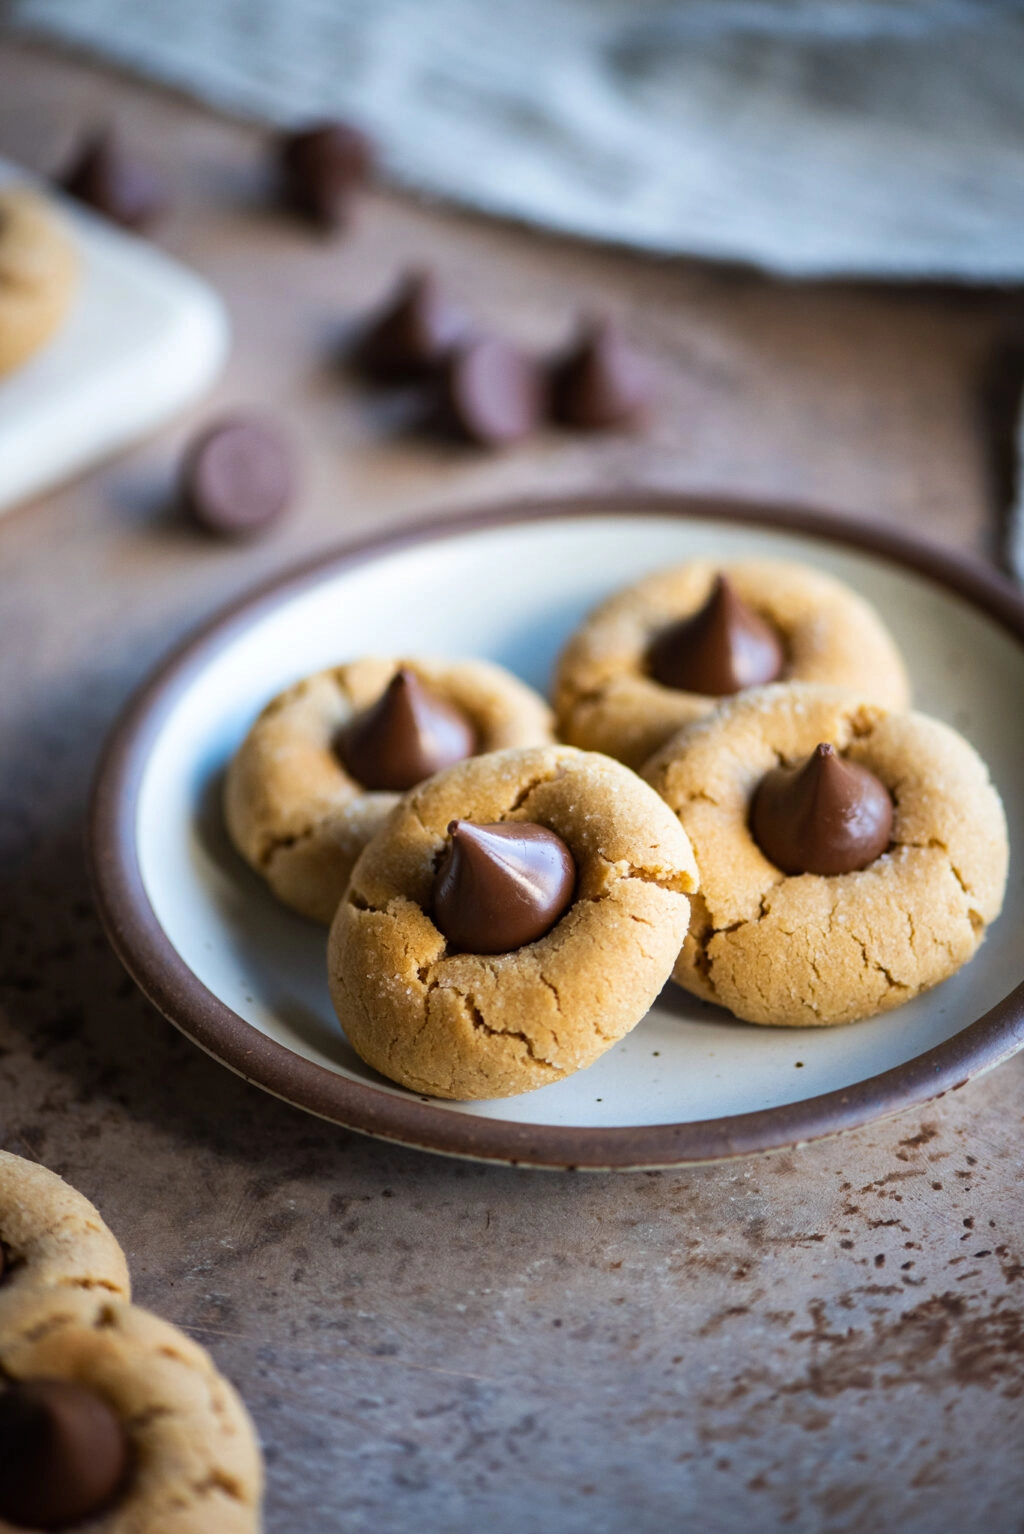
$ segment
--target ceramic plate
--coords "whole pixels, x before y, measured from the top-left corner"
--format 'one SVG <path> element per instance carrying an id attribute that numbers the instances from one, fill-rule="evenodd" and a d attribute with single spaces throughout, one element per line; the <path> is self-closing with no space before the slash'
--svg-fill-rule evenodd
<path id="1" fill-rule="evenodd" d="M 52 340 L 22 366 L 0 380 L 0 511 L 57 483 L 156 428 L 205 391 L 219 371 L 228 351 L 228 323 L 222 302 L 207 284 L 149 242 L 126 232 L 45 186 L 71 226 L 81 261 L 80 286 L 69 315 Z M 26 179 L 10 165 L 0 161 L 0 185 Z"/>
<path id="2" fill-rule="evenodd" d="M 764 1029 L 744 1024 L 670 985 L 638 1027 L 589 1070 L 522 1097 L 462 1105 L 421 1098 L 384 1081 L 360 1062 L 336 1025 L 326 986 L 323 931 L 282 909 L 227 844 L 218 807 L 224 766 L 262 704 L 302 675 L 364 652 L 487 656 L 544 690 L 560 645 L 594 603 L 623 583 L 688 556 L 794 558 L 832 572 L 865 595 L 880 611 L 907 657 L 918 706 L 964 731 L 988 762 L 1007 808 L 1012 846 L 1024 846 L 1024 604 L 1007 582 L 906 541 L 771 508 L 646 496 L 626 501 L 531 505 L 460 517 L 344 550 L 279 580 L 219 617 L 179 651 L 143 689 L 112 737 L 98 781 L 91 827 L 92 862 L 101 910 L 115 949 L 154 1003 L 196 1043 L 248 1080 L 306 1110 L 358 1130 L 447 1153 L 547 1166 L 644 1167 L 712 1160 L 792 1145 L 924 1102 L 996 1064 L 1024 1043 L 1024 960 L 1019 941 L 1024 904 L 1021 861 L 1013 859 L 1005 911 L 972 964 L 934 991 L 882 1017 L 838 1029 Z"/>

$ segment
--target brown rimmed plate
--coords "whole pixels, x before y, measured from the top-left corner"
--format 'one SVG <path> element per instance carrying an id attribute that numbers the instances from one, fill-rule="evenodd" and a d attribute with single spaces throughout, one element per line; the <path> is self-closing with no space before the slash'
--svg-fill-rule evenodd
<path id="1" fill-rule="evenodd" d="M 724 1159 L 794 1145 L 922 1104 L 997 1064 L 1024 1044 L 1024 955 L 1019 946 L 1024 887 L 1014 859 L 1004 913 L 973 963 L 936 990 L 881 1018 L 833 1030 L 758 1029 L 669 987 L 639 1026 L 590 1070 L 520 1098 L 461 1105 L 420 1098 L 384 1081 L 358 1061 L 339 1030 L 326 993 L 323 931 L 280 908 L 227 844 L 218 807 L 224 765 L 262 703 L 297 677 L 359 653 L 479 654 L 498 661 L 543 689 L 560 644 L 591 606 L 613 588 L 655 567 L 692 556 L 796 558 L 832 572 L 862 592 L 882 612 L 908 659 L 917 706 L 961 728 L 986 758 L 1005 801 L 1013 847 L 1024 829 L 1024 602 L 1004 579 L 903 538 L 781 508 L 644 493 L 635 496 L 513 505 L 454 516 L 344 548 L 280 578 L 219 615 L 177 651 L 136 696 L 112 734 L 98 776 L 90 825 L 91 862 L 100 911 L 115 949 L 146 995 L 195 1043 L 247 1080 L 307 1111 L 358 1131 L 453 1155 L 548 1167 L 644 1168 Z"/>

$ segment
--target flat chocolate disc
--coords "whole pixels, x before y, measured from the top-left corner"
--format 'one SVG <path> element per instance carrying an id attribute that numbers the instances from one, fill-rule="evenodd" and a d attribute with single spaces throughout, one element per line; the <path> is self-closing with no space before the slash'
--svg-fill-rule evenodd
<path id="1" fill-rule="evenodd" d="M 449 841 L 437 870 L 433 890 L 432 919 L 454 949 L 470 953 L 497 954 L 514 951 L 541 938 L 555 925 L 572 903 L 576 882 L 576 867 L 569 848 L 557 833 L 534 823 L 508 822 L 481 825 L 455 819 L 448 825 Z"/>
<path id="2" fill-rule="evenodd" d="M 520 440 L 539 424 L 543 413 L 544 384 L 541 370 L 534 360 L 499 338 L 484 337 L 460 346 L 449 360 L 443 382 L 442 421 L 465 438 L 484 446 L 502 446 Z"/>
<path id="3" fill-rule="evenodd" d="M 650 369 L 607 317 L 590 321 L 572 350 L 554 367 L 552 380 L 551 403 L 553 417 L 564 424 L 584 430 L 607 430 L 640 424 L 653 400 L 653 379 Z"/>
<path id="4" fill-rule="evenodd" d="M 208 531 L 231 537 L 244 537 L 261 531 L 284 512 L 292 494 L 294 474 L 291 450 L 282 432 L 270 420 L 240 417 L 219 422 L 206 429 L 189 447 L 182 468 L 183 501 L 192 518 Z"/>
<path id="5" fill-rule="evenodd" d="M 101 1512 L 116 1496 L 125 1481 L 129 1462 L 129 1445 L 122 1423 L 108 1404 L 99 1395 L 79 1385 L 55 1380 L 16 1382 L 0 1392 L 0 1520 L 33 1530 L 61 1530 L 70 1528 Z"/>
<path id="6" fill-rule="evenodd" d="M 409 272 L 384 310 L 365 332 L 356 350 L 355 361 L 370 376 L 399 383 L 425 376 L 444 363 L 458 343 L 466 337 L 470 328 L 468 316 L 446 297 L 434 273 L 425 270 Z"/>
<path id="7" fill-rule="evenodd" d="M 777 767 L 764 776 L 754 794 L 751 811 L 751 831 L 764 855 L 786 874 L 836 875 L 861 870 L 878 858 L 890 844 L 893 815 L 892 798 L 882 782 L 866 768 L 841 757 L 830 743 L 821 743 L 806 761 L 791 767 Z"/>
<path id="8" fill-rule="evenodd" d="M 356 780 L 368 789 L 404 792 L 439 771 L 476 753 L 477 745 L 475 728 L 460 710 L 425 685 L 410 668 L 398 670 L 377 702 L 356 716 L 339 734 L 335 747 L 341 762 Z"/>
<path id="9" fill-rule="evenodd" d="M 722 696 L 774 681 L 781 675 L 785 660 L 782 644 L 775 630 L 740 598 L 726 575 L 719 575 L 703 608 L 658 633 L 648 651 L 650 674 L 665 687 L 708 696 Z"/>
<path id="10" fill-rule="evenodd" d="M 284 135 L 280 145 L 280 165 L 285 199 L 294 210 L 328 230 L 339 228 L 346 221 L 353 193 L 371 178 L 374 160 L 373 146 L 367 136 L 357 128 L 339 120 L 330 120 Z"/>
<path id="11" fill-rule="evenodd" d="M 151 171 L 128 156 L 119 139 L 111 130 L 105 129 L 92 135 L 82 143 L 72 164 L 58 179 L 64 191 L 114 222 L 134 230 L 146 228 L 164 211 L 165 199 L 160 181 Z"/>

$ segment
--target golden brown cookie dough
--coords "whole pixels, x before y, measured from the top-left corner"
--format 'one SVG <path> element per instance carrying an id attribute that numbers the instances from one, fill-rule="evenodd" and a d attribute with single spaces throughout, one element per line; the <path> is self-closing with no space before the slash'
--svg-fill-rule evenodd
<path id="1" fill-rule="evenodd" d="M 479 660 L 453 662 L 368 658 L 310 676 L 267 704 L 230 764 L 225 785 L 225 816 L 233 843 L 283 903 L 318 922 L 330 923 L 358 856 L 400 797 L 397 793 L 365 790 L 343 767 L 332 746 L 338 733 L 354 716 L 377 700 L 399 667 L 405 666 L 442 698 L 460 708 L 476 728 L 481 752 L 547 743 L 553 738 L 550 709 L 536 693 L 501 667 Z"/>
<path id="2" fill-rule="evenodd" d="M 657 632 L 703 607 L 718 574 L 726 574 L 741 599 L 780 633 L 787 662 L 781 679 L 848 687 L 888 708 L 906 708 L 910 695 L 905 668 L 893 640 L 870 605 L 837 579 L 809 566 L 782 561 L 756 560 L 723 563 L 699 559 L 652 574 L 609 598 L 594 611 L 567 644 L 560 659 L 555 683 L 555 710 L 561 737 L 582 748 L 607 752 L 639 770 L 654 751 L 687 722 L 713 710 L 718 699 L 662 686 L 647 673 L 647 650 Z"/>
<path id="3" fill-rule="evenodd" d="M 4 1273 L 0 1280 L 0 1336 L 10 1326 L 28 1294 L 51 1288 L 93 1292 L 104 1298 L 130 1299 L 130 1281 L 124 1253 L 94 1206 L 53 1172 L 7 1152 L 0 1151 L 0 1238 L 4 1255 Z"/>
<path id="4" fill-rule="evenodd" d="M 897 1006 L 946 978 L 972 957 L 1001 908 L 1009 856 L 1002 804 L 976 751 L 949 726 L 922 715 L 894 713 L 834 688 L 778 685 L 743 693 L 679 732 L 648 764 L 643 774 L 674 810 L 693 843 L 702 878 L 686 940 L 672 977 L 687 989 L 753 1023 L 822 1026 L 848 1022 Z M 781 763 L 793 765 L 828 741 L 849 760 L 871 770 L 889 790 L 895 803 L 891 848 L 862 871 L 830 876 L 786 876 L 763 856 L 747 827 L 751 797 L 763 775 Z"/>
<path id="5" fill-rule="evenodd" d="M 41 195 L 26 187 L 0 188 L 0 378 L 17 368 L 48 341 L 62 323 L 77 288 L 78 258 L 73 242 L 60 216 Z"/>
<path id="6" fill-rule="evenodd" d="M 607 757 L 552 745 L 473 758 L 434 777 L 406 797 L 361 856 L 331 930 L 328 952 L 329 983 L 336 1011 L 351 1045 L 373 1068 L 414 1091 L 454 1099 L 496 1098 L 544 1086 L 592 1063 L 642 1018 L 667 978 L 686 929 L 697 874 L 691 848 L 673 815 L 638 777 Z M 546 936 L 515 951 L 492 956 L 450 952 L 429 914 L 437 858 L 446 844 L 446 828 L 455 817 L 483 824 L 513 821 L 541 824 L 566 841 L 579 872 L 574 903 Z"/>
<path id="7" fill-rule="evenodd" d="M 11 1380 L 52 1379 L 79 1384 L 101 1396 L 122 1422 L 130 1439 L 132 1468 L 126 1487 L 109 1510 L 88 1522 L 90 1534 L 257 1534 L 261 1526 L 262 1464 L 253 1426 L 236 1391 L 217 1371 L 209 1355 L 175 1327 L 136 1306 L 69 1291 L 41 1290 L 17 1332 L 0 1335 L 0 1371 Z M 0 1519 L 0 1534 L 14 1534 L 14 1527 Z"/>

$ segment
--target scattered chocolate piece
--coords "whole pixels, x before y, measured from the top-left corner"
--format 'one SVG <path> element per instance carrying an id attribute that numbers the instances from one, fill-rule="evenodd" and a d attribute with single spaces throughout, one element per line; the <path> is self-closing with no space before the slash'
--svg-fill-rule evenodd
<path id="1" fill-rule="evenodd" d="M 572 351 L 555 364 L 552 375 L 551 406 L 553 417 L 563 424 L 585 430 L 604 430 L 637 425 L 643 420 L 653 400 L 654 386 L 650 369 L 609 318 L 601 317 L 587 322 Z"/>
<path id="2" fill-rule="evenodd" d="M 6 1249 L 2 1241 L 0 1241 L 0 1285 L 1 1287 L 9 1273 L 9 1266 Z"/>
<path id="3" fill-rule="evenodd" d="M 473 726 L 461 711 L 431 690 L 408 667 L 398 670 L 377 702 L 362 712 L 340 732 L 335 746 L 340 760 L 353 777 L 368 789 L 404 792 L 435 773 L 476 753 L 478 743 Z"/>
<path id="4" fill-rule="evenodd" d="M 433 888 L 433 920 L 450 944 L 461 951 L 484 954 L 511 952 L 541 938 L 557 923 L 573 901 L 577 872 L 570 850 L 560 836 L 540 824 L 513 822 L 482 825 L 455 819 L 447 826 L 450 840 L 439 864 Z"/>
<path id="5" fill-rule="evenodd" d="M 257 533 L 283 513 L 291 497 L 294 484 L 293 458 L 286 438 L 273 422 L 249 416 L 222 420 L 206 429 L 189 447 L 182 468 L 182 495 L 185 506 L 192 518 L 206 530 L 223 536 L 240 537 Z"/>
<path id="6" fill-rule="evenodd" d="M 64 1530 L 100 1512 L 115 1498 L 125 1479 L 129 1460 L 128 1439 L 119 1418 L 99 1395 L 79 1385 L 55 1380 L 16 1382 L 0 1394 L 0 1519 L 33 1530 Z"/>
<path id="7" fill-rule="evenodd" d="M 328 230 L 338 229 L 346 222 L 354 192 L 371 180 L 374 162 L 372 142 L 362 131 L 342 121 L 328 120 L 285 135 L 280 143 L 280 166 L 285 199 L 294 210 Z"/>
<path id="8" fill-rule="evenodd" d="M 752 802 L 751 830 L 764 855 L 786 874 L 836 875 L 866 868 L 889 846 L 893 814 L 892 799 L 882 782 L 868 769 L 843 759 L 830 743 L 819 744 L 807 761 L 790 768 L 780 766 L 767 773 L 758 786 Z"/>
<path id="9" fill-rule="evenodd" d="M 64 191 L 114 222 L 133 230 L 141 230 L 153 223 L 163 212 L 166 204 L 162 184 L 154 173 L 127 155 L 118 136 L 111 129 L 103 129 L 86 138 L 71 165 L 57 180 Z"/>
<path id="10" fill-rule="evenodd" d="M 668 627 L 655 637 L 648 651 L 648 665 L 653 678 L 668 688 L 711 696 L 729 695 L 779 678 L 785 662 L 782 644 L 775 630 L 741 599 L 727 576 L 719 575 L 706 603 L 697 612 Z"/>
<path id="11" fill-rule="evenodd" d="M 428 271 L 417 270 L 407 274 L 393 297 L 380 315 L 366 330 L 356 350 L 355 361 L 370 376 L 389 381 L 402 382 L 423 377 L 442 365 L 457 345 L 466 338 L 470 329 L 469 317 L 445 295 L 435 275 Z"/>
<path id="12" fill-rule="evenodd" d="M 460 345 L 447 361 L 442 382 L 441 423 L 471 441 L 484 446 L 502 446 L 521 439 L 538 425 L 543 413 L 545 388 L 541 370 L 535 361 L 499 338 L 483 337 Z"/>

